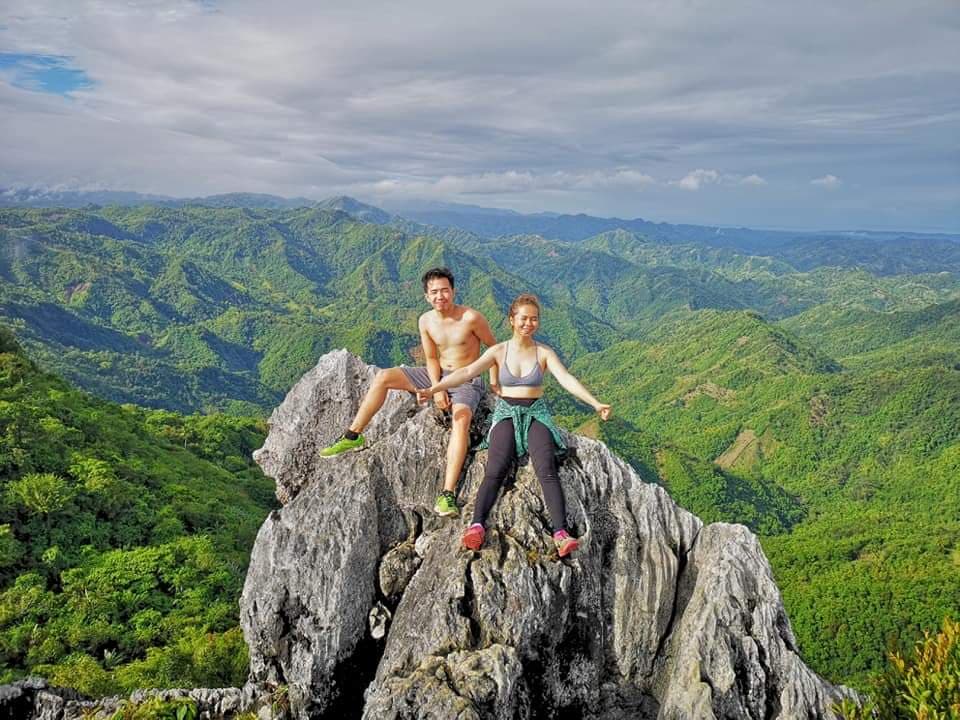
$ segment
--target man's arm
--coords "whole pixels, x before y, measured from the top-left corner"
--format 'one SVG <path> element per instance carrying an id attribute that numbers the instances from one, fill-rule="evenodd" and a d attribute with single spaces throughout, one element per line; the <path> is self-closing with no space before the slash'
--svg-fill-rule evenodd
<path id="1" fill-rule="evenodd" d="M 442 372 L 437 345 L 429 333 L 426 313 L 420 316 L 418 323 L 422 347 L 424 352 L 427 372 L 433 384 L 437 384 L 441 380 Z M 445 410 L 449 405 L 449 397 L 445 391 L 435 395 L 434 400 L 440 409 Z"/>
<path id="2" fill-rule="evenodd" d="M 477 336 L 481 343 L 489 348 L 497 344 L 497 342 L 487 321 L 484 315 L 478 311 L 474 311 L 476 315 L 476 320 L 474 324 L 474 334 Z M 495 360 L 489 370 L 489 384 L 492 391 L 497 394 L 500 395 L 498 365 Z"/>

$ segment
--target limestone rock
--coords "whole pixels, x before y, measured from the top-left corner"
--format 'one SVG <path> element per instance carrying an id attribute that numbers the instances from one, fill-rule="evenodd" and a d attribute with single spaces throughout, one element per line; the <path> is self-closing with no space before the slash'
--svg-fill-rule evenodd
<path id="1" fill-rule="evenodd" d="M 398 599 L 421 564 L 421 558 L 417 553 L 414 545 L 410 543 L 402 543 L 385 554 L 381 560 L 379 568 L 379 583 L 381 593 L 388 599 L 394 600 Z"/>
<path id="2" fill-rule="evenodd" d="M 94 700 L 85 698 L 74 690 L 51 687 L 41 678 L 29 678 L 0 687 L 0 719 L 9 720 L 109 720 L 123 707 L 140 705 L 154 698 L 169 701 L 179 698 L 187 698 L 195 702 L 200 717 L 209 720 L 228 720 L 243 712 L 258 712 L 271 720 L 280 720 L 284 712 L 274 712 L 274 704 L 269 689 L 249 685 L 244 688 L 141 690 L 135 691 L 127 698 L 112 696 Z"/>
<path id="3" fill-rule="evenodd" d="M 802 664 L 768 564 L 755 537 L 740 525 L 707 525 L 675 504 L 662 488 L 644 482 L 600 442 L 568 435 L 572 452 L 560 470 L 572 530 L 583 540 L 574 558 L 557 559 L 538 482 L 529 466 L 522 466 L 502 493 L 490 520 L 486 544 L 478 554 L 458 548 L 464 521 L 437 518 L 430 510 L 441 485 L 447 430 L 430 408 L 419 408 L 407 393 L 393 393 L 369 430 L 367 450 L 321 460 L 316 452 L 337 437 L 352 416 L 374 371 L 343 350 L 326 356 L 292 390 L 271 418 L 271 432 L 257 458 L 288 502 L 266 520 L 256 541 L 241 603 L 241 621 L 251 653 L 251 683 L 286 683 L 295 717 L 436 718 L 528 718 L 563 715 L 594 718 L 830 718 L 832 704 L 851 691 L 829 685 Z M 487 453 L 471 451 L 458 493 L 461 501 L 474 498 Z M 371 614 L 393 618 L 370 625 Z"/>
<path id="4" fill-rule="evenodd" d="M 522 672 L 522 666 L 514 649 L 498 645 L 470 652 L 456 651 L 444 656 L 426 656 L 407 678 L 392 677 L 386 681 L 382 691 L 369 701 L 364 709 L 364 718 L 397 717 L 411 717 L 440 719 L 477 720 L 510 719 L 531 714 L 530 700 L 516 684 Z"/>
<path id="5" fill-rule="evenodd" d="M 375 640 L 380 640 L 385 637 L 392 615 L 389 609 L 383 603 L 379 601 L 375 603 L 368 616 L 371 637 Z"/>

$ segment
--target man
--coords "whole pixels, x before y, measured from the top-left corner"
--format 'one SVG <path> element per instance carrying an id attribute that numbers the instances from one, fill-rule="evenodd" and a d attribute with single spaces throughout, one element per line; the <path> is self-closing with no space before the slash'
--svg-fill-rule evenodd
<path id="1" fill-rule="evenodd" d="M 443 376 L 477 360 L 481 353 L 481 344 L 488 347 L 495 345 L 496 341 L 484 316 L 474 309 L 454 303 L 455 289 L 453 274 L 447 268 L 433 268 L 424 274 L 422 280 L 426 300 L 433 308 L 420 316 L 418 323 L 422 346 L 426 359 L 426 367 L 394 367 L 378 372 L 366 394 L 353 421 L 338 441 L 320 452 L 321 457 L 331 457 L 347 451 L 358 450 L 364 446 L 363 430 L 383 404 L 389 390 L 404 390 L 412 393 L 440 382 Z M 482 396 L 482 380 L 478 377 L 447 392 L 438 393 L 433 397 L 437 407 L 443 410 L 451 409 L 452 427 L 448 445 L 443 489 L 436 500 L 435 511 L 443 517 L 458 514 L 455 492 L 468 447 L 470 423 Z M 491 390 L 498 392 L 497 366 L 490 368 Z"/>

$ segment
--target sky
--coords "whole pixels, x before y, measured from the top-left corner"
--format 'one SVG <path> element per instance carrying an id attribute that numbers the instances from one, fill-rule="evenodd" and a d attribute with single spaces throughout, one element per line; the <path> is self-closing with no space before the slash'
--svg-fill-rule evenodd
<path id="1" fill-rule="evenodd" d="M 0 187 L 130 190 L 183 197 L 230 192 L 259 192 L 319 199 L 343 193 L 393 210 L 426 201 L 707 224 L 814 229 L 884 229 L 960 232 L 960 4 L 953 0 L 808 0 L 797 4 L 756 0 L 692 0 L 451 2 L 186 1 L 0 0 Z"/>

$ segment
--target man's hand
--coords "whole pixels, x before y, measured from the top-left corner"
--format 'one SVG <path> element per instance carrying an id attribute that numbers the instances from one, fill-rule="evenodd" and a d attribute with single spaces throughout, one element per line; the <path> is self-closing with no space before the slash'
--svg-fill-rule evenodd
<path id="1" fill-rule="evenodd" d="M 445 390 L 437 393 L 433 394 L 433 397 L 436 407 L 441 410 L 447 410 L 450 406 L 450 402 L 448 394 Z"/>
<path id="2" fill-rule="evenodd" d="M 598 403 L 594 408 L 596 412 L 600 415 L 601 419 L 605 421 L 608 420 L 612 412 L 612 407 L 608 404 Z"/>

